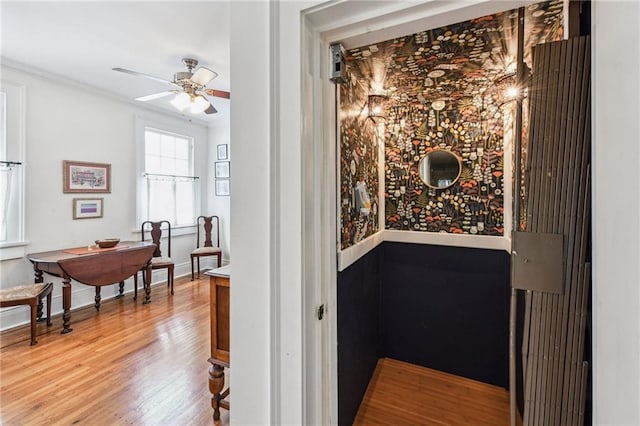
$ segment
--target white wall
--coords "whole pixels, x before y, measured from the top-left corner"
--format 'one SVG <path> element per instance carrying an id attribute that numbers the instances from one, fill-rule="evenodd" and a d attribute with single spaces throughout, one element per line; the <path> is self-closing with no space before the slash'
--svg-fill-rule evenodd
<path id="1" fill-rule="evenodd" d="M 217 145 L 227 144 L 228 161 L 231 161 L 232 148 L 230 142 L 230 133 L 229 122 L 224 122 L 218 122 L 209 125 L 209 155 L 207 171 L 208 178 L 204 180 L 203 184 L 206 182 L 208 201 L 206 209 L 202 213 L 206 215 L 217 215 L 220 219 L 220 246 L 223 252 L 222 260 L 224 265 L 230 262 L 230 226 L 231 221 L 230 210 L 230 204 L 231 196 L 216 196 L 215 187 L 215 163 L 217 161 Z M 233 162 L 230 163 L 230 175 L 234 174 Z M 233 194 L 233 180 L 231 180 L 231 194 Z"/>
<path id="2" fill-rule="evenodd" d="M 233 394 L 233 407 L 230 412 L 231 424 L 244 425 L 271 424 L 271 403 L 278 398 L 271 391 L 272 378 L 278 374 L 271 371 L 271 318 L 272 306 L 271 291 L 272 283 L 271 274 L 272 234 L 277 231 L 272 229 L 270 184 L 272 177 L 270 152 L 272 143 L 270 119 L 271 104 L 269 2 L 256 1 L 252 2 L 231 2 L 230 8 L 231 90 L 233 94 L 231 117 L 231 138 L 233 142 L 232 188 L 233 194 L 231 206 L 231 243 L 234 248 L 231 279 L 230 304 L 230 356 L 233 372 L 230 382 Z"/>
<path id="3" fill-rule="evenodd" d="M 592 45 L 593 59 L 593 147 L 592 156 L 593 190 L 593 362 L 594 425 L 640 425 L 640 213 L 640 73 L 640 36 L 637 30 L 640 26 L 640 3 L 633 1 L 594 1 L 593 7 Z"/>
<path id="4" fill-rule="evenodd" d="M 136 118 L 187 128 L 196 138 L 197 170 L 201 170 L 202 206 L 208 206 L 208 163 L 208 130 L 206 125 L 189 122 L 178 117 L 141 108 L 132 103 L 62 79 L 51 79 L 4 65 L 1 69 L 3 79 L 26 87 L 26 152 L 24 165 L 26 189 L 25 209 L 26 213 L 26 253 L 89 245 L 97 238 L 117 237 L 123 240 L 140 240 L 136 219 Z M 62 160 L 110 163 L 112 167 L 111 194 L 63 194 L 62 189 Z M 2 288 L 34 282 L 32 265 L 24 258 L 0 262 L 0 281 Z M 185 236 L 175 236 L 172 240 L 172 255 L 176 263 L 176 275 L 190 273 L 189 253 L 195 245 L 194 229 L 188 229 Z M 94 195 L 104 199 L 103 219 L 72 220 L 72 199 Z M 25 306 L 0 310 L 1 328 L 5 329 L 29 321 L 28 310 Z M 73 282 L 72 308 L 93 303 L 94 288 Z M 61 312 L 61 285 L 54 285 L 53 313 Z M 103 287 L 102 299 L 115 296 L 117 286 Z M 154 273 L 154 281 L 164 280 L 164 273 Z M 131 279 L 126 282 L 126 291 L 133 289 Z"/>

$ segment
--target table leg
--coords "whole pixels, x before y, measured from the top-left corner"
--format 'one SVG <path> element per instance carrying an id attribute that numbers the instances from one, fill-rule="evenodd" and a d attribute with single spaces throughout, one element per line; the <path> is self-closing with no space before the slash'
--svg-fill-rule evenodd
<path id="1" fill-rule="evenodd" d="M 101 302 L 101 288 L 100 286 L 96 286 L 95 289 L 95 296 L 94 301 L 95 299 L 95 305 L 94 305 L 97 311 L 99 311 Z"/>
<path id="2" fill-rule="evenodd" d="M 40 270 L 34 265 L 34 273 L 35 277 L 34 279 L 34 283 L 42 283 L 44 282 L 43 277 L 43 272 Z"/>
<path id="3" fill-rule="evenodd" d="M 144 272 L 145 276 L 145 279 L 143 280 L 145 292 L 145 296 L 144 299 L 143 304 L 147 304 L 150 303 L 150 297 L 151 275 L 151 267 L 152 266 L 148 265 Z"/>
<path id="4" fill-rule="evenodd" d="M 134 295 L 133 300 L 137 300 L 138 286 L 138 271 L 137 270 L 133 277 L 134 279 L 134 284 L 133 282 L 134 288 Z"/>
<path id="5" fill-rule="evenodd" d="M 37 307 L 37 317 L 36 321 L 39 322 L 41 322 L 45 320 L 43 317 L 43 303 L 42 298 L 38 298 Z"/>
<path id="6" fill-rule="evenodd" d="M 32 300 L 30 303 L 30 310 L 31 320 L 30 324 L 31 328 L 30 331 L 31 335 L 31 339 L 30 344 L 33 345 L 37 344 L 36 335 L 36 306 L 35 306 L 37 302 Z"/>
<path id="7" fill-rule="evenodd" d="M 51 316 L 52 293 L 52 289 L 47 296 L 47 326 L 51 326 L 52 325 Z"/>
<path id="8" fill-rule="evenodd" d="M 211 400 L 211 405 L 214 411 L 213 416 L 213 420 L 216 421 L 220 419 L 220 403 L 223 398 L 222 392 L 225 380 L 224 370 L 224 366 L 217 364 L 211 357 L 208 361 L 212 364 L 209 369 L 209 390 L 212 395 Z"/>
<path id="9" fill-rule="evenodd" d="M 64 277 L 62 282 L 63 308 L 63 329 L 61 334 L 65 334 L 69 333 L 73 331 L 73 329 L 69 327 L 70 323 L 70 319 L 71 293 L 71 281 L 69 277 Z"/>
<path id="10" fill-rule="evenodd" d="M 122 298 L 124 295 L 124 281 L 120 281 L 119 284 L 119 291 L 118 295 L 115 296 L 115 298 Z"/>

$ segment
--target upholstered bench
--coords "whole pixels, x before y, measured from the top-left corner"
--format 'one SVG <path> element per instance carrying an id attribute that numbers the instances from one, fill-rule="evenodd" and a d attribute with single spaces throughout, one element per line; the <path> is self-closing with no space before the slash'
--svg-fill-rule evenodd
<path id="1" fill-rule="evenodd" d="M 47 326 L 51 326 L 51 294 L 53 287 L 53 283 L 38 283 L 30 285 L 23 285 L 0 290 L 0 307 L 5 307 L 23 305 L 29 305 L 31 312 L 31 345 L 37 344 L 36 335 L 36 321 L 42 320 L 42 300 L 46 295 L 47 299 Z"/>

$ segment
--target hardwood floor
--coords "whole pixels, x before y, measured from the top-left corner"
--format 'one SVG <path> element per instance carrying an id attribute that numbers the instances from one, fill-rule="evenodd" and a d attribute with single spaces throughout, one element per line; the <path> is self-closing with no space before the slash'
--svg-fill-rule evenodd
<path id="1" fill-rule="evenodd" d="M 164 284 L 152 287 L 151 304 L 141 305 L 142 296 L 135 303 L 129 293 L 122 299 L 104 301 L 99 314 L 93 306 L 72 312 L 71 322 L 74 332 L 61 336 L 62 320 L 60 316 L 53 318 L 53 325 L 48 329 L 44 323 L 38 323 L 38 345 L 29 346 L 29 325 L 0 334 L 0 425 L 83 424 L 102 425 L 213 425 L 208 385 L 209 329 L 209 281 L 207 277 L 191 282 L 188 277 L 176 280 L 173 298 Z M 220 425 L 229 424 L 228 411 L 222 409 Z"/>
<path id="2" fill-rule="evenodd" d="M 175 281 L 175 295 L 171 297 L 166 285 L 153 286 L 151 305 L 134 302 L 130 293 L 122 299 L 104 301 L 99 314 L 92 306 L 72 312 L 72 333 L 61 336 L 62 318 L 55 316 L 51 327 L 38 323 L 38 345 L 29 346 L 29 325 L 0 334 L 0 425 L 88 424 L 92 425 L 213 425 L 208 387 L 209 327 L 209 277 L 191 282 L 186 276 Z M 357 425 L 379 424 L 392 425 L 508 425 L 508 394 L 504 389 L 391 359 L 381 359 L 377 367 L 355 421 Z M 229 411 L 221 410 L 221 425 L 229 425 Z"/>
<path id="3" fill-rule="evenodd" d="M 497 426 L 509 424 L 509 394 L 505 389 L 419 366 L 387 358 L 379 361 L 355 420 L 354 425 L 370 425 L 374 424 L 395 425 L 485 425 Z"/>

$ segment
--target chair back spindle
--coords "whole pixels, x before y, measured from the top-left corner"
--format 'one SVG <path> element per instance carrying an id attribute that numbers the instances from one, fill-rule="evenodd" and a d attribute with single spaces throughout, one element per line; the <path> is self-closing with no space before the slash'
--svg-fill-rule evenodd
<path id="1" fill-rule="evenodd" d="M 220 248 L 220 241 L 219 218 L 218 216 L 213 215 L 211 216 L 199 216 L 196 221 L 197 231 L 196 249 L 191 252 L 191 260 L 192 280 L 194 280 L 195 275 L 194 260 L 197 260 L 198 268 L 198 276 L 200 273 L 200 257 L 213 256 L 217 256 L 217 266 L 220 267 L 222 259 L 222 252 Z M 212 237 L 213 225 L 213 221 L 215 218 L 216 234 L 216 245 L 214 246 Z"/>
<path id="2" fill-rule="evenodd" d="M 204 242 L 203 247 L 213 247 L 212 233 L 213 227 L 213 221 L 215 218 L 216 226 L 216 247 L 220 247 L 219 238 L 219 220 L 218 216 L 212 215 L 214 216 L 199 216 L 197 219 L 197 248 L 200 248 L 201 238 L 201 228 L 205 229 L 204 230 Z M 202 223 L 202 226 L 199 225 Z"/>
<path id="3" fill-rule="evenodd" d="M 170 222 L 166 220 L 160 221 L 146 221 L 142 223 L 141 230 L 141 240 L 145 242 L 145 233 L 148 231 L 151 237 L 151 241 L 157 246 L 153 254 L 153 257 L 162 257 L 161 240 L 163 231 L 161 226 L 166 225 L 167 233 L 167 256 L 171 258 L 171 227 Z M 151 225 L 150 231 L 146 225 Z"/>

